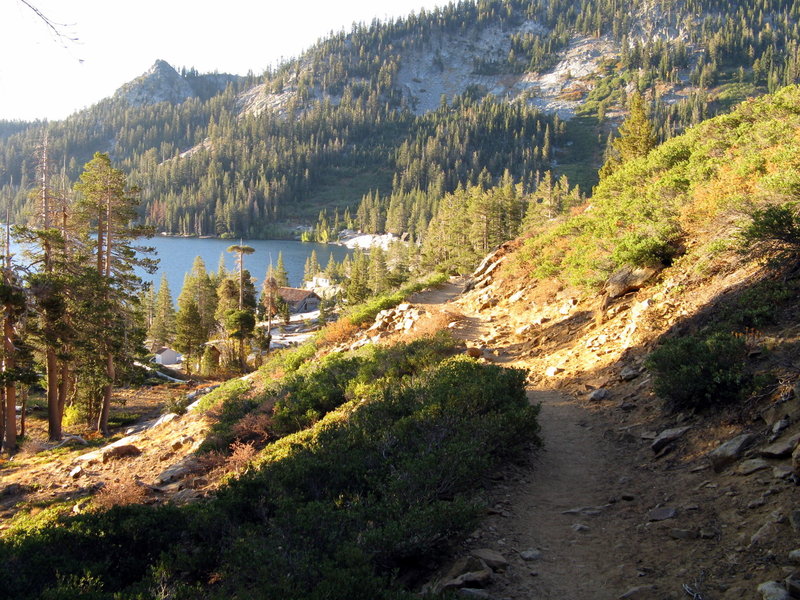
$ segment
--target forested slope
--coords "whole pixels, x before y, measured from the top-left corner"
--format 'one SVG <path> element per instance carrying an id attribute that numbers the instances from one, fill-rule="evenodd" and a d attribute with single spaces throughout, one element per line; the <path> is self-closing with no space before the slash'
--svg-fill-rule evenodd
<path id="1" fill-rule="evenodd" d="M 171 233 L 242 236 L 278 236 L 285 221 L 312 222 L 322 208 L 354 211 L 362 196 L 372 191 L 407 215 L 401 222 L 409 233 L 421 239 L 442 195 L 462 185 L 499 181 L 506 169 L 530 192 L 546 170 L 569 171 L 573 180 L 591 186 L 607 132 L 627 92 L 634 88 L 648 93 L 664 139 L 738 100 L 798 80 L 798 4 L 794 0 L 650 2 L 621 3 L 615 0 L 462 2 L 390 22 L 356 26 L 322 41 L 300 57 L 255 80 L 229 78 L 225 90 L 214 94 L 227 80 L 185 71 L 172 84 L 197 90 L 180 104 L 175 96 L 154 94 L 148 104 L 135 86 L 65 120 L 49 124 L 53 165 L 64 165 L 70 181 L 95 151 L 107 151 L 143 189 L 143 221 Z M 569 126 L 539 112 L 543 79 L 578 39 L 606 40 L 614 49 L 599 69 L 560 91 L 560 99 L 574 102 L 578 117 Z M 0 123 L 0 190 L 16 198 L 16 217 L 24 220 L 27 189 L 34 179 L 35 150 L 43 135 L 44 124 Z M 428 110 L 427 88 L 446 91 L 447 103 Z M 358 227 L 381 230 L 374 223 L 355 222 Z M 425 72 L 424 82 L 413 74 Z"/>

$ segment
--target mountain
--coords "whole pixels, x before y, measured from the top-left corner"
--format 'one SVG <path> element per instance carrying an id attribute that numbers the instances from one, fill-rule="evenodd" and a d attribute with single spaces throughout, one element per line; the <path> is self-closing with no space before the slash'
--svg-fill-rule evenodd
<path id="1" fill-rule="evenodd" d="M 229 84 L 234 84 L 244 79 L 238 76 L 225 74 L 210 74 L 200 75 L 193 71 L 186 73 L 180 74 L 164 60 L 157 60 L 151 68 L 141 76 L 124 85 L 114 94 L 114 98 L 119 98 L 133 106 L 151 105 L 166 102 L 173 104 L 180 104 L 191 98 L 207 99 L 222 93 Z"/>
<path id="2" fill-rule="evenodd" d="M 793 0 L 692 0 L 672 2 L 596 0 L 506 1 L 463 2 L 384 23 L 360 24 L 323 40 L 301 56 L 256 79 L 177 72 L 162 61 L 108 99 L 61 122 L 49 123 L 53 164 L 67 162 L 67 177 L 73 181 L 94 151 L 107 151 L 142 189 L 142 219 L 165 233 L 266 237 L 284 235 L 288 224 L 348 224 L 379 233 L 392 226 L 421 241 L 443 195 L 468 185 L 492 185 L 508 174 L 528 192 L 534 191 L 549 170 L 588 191 L 596 182 L 606 140 L 625 114 L 625 95 L 637 88 L 647 96 L 660 139 L 666 139 L 744 99 L 796 81 L 800 72 L 797 32 L 798 3 Z M 26 220 L 27 190 L 34 180 L 35 150 L 44 126 L 0 123 L 1 191 L 15 198 L 15 218 Z"/>

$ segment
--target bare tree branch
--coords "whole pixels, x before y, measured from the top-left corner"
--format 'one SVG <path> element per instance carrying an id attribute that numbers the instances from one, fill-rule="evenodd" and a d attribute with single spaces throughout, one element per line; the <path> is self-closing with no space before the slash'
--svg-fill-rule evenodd
<path id="1" fill-rule="evenodd" d="M 64 28 L 69 27 L 69 25 L 55 22 L 48 17 L 27 0 L 18 0 L 35 13 L 38 18 L 50 29 L 57 39 L 62 41 L 65 48 L 68 42 L 76 42 L 79 38 L 73 37 L 64 32 Z"/>

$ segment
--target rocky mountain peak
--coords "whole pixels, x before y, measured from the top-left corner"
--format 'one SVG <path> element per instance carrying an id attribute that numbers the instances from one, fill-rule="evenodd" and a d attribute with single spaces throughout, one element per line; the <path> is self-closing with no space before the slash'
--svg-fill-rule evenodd
<path id="1" fill-rule="evenodd" d="M 191 85 L 166 61 L 158 59 L 149 70 L 139 77 L 121 87 L 114 96 L 124 98 L 131 105 L 139 106 L 163 102 L 180 103 L 196 95 Z"/>

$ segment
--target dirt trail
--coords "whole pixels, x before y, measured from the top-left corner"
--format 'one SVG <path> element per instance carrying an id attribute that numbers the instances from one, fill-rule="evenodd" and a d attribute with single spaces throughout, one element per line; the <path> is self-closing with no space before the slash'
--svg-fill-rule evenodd
<path id="1" fill-rule="evenodd" d="M 640 549 L 633 542 L 649 504 L 645 474 L 636 465 L 638 452 L 626 452 L 620 445 L 612 426 L 603 415 L 572 397 L 557 390 L 530 389 L 528 393 L 531 402 L 542 407 L 539 420 L 544 448 L 534 452 L 530 465 L 497 487 L 493 513 L 468 543 L 470 548 L 490 547 L 501 551 L 511 564 L 505 572 L 496 576 L 490 589 L 492 598 L 597 600 L 601 598 L 616 598 L 636 585 L 646 585 L 652 570 L 641 562 L 650 556 L 638 556 Z M 453 332 L 468 345 L 481 347 L 490 329 L 497 326 L 479 315 L 467 313 Z M 412 299 L 415 304 L 424 304 L 427 310 L 450 309 L 444 304 L 456 298 L 460 285 L 451 283 L 439 289 L 427 292 Z M 525 361 L 517 361 L 513 354 L 504 352 L 498 356 L 486 354 L 488 359 L 506 366 L 526 367 Z M 525 551 L 537 551 L 538 557 L 530 561 L 523 558 Z"/>

